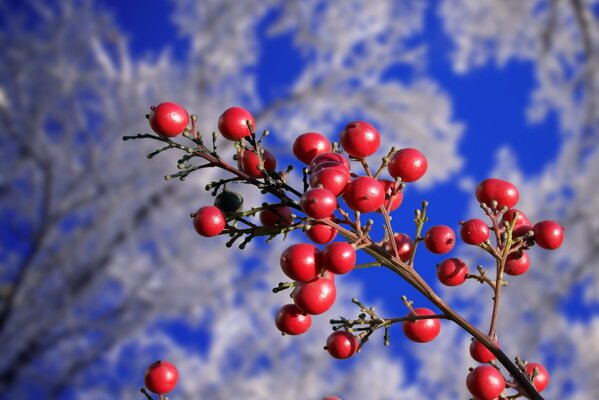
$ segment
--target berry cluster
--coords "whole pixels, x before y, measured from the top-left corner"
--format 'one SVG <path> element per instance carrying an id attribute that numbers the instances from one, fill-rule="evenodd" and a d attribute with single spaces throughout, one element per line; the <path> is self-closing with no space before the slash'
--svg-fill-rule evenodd
<path id="1" fill-rule="evenodd" d="M 412 239 L 407 233 L 393 231 L 390 214 L 401 206 L 406 185 L 422 178 L 428 169 L 427 158 L 415 148 L 390 149 L 377 170 L 371 170 L 367 159 L 379 151 L 380 134 L 372 124 L 361 120 L 348 123 L 340 134 L 339 143 L 331 143 L 322 133 L 310 132 L 298 136 L 293 144 L 293 155 L 303 163 L 303 190 L 297 190 L 288 181 L 293 166 L 279 172 L 275 155 L 261 144 L 269 132 L 256 137 L 254 117 L 245 108 L 231 107 L 220 116 L 218 127 L 223 138 L 233 142 L 236 150 L 233 166 L 219 156 L 217 149 L 217 134 L 213 132 L 211 148 L 207 147 L 197 127 L 196 117 L 177 104 L 163 103 L 153 108 L 148 116 L 152 128 L 157 135 L 141 134 L 123 139 L 149 138 L 165 143 L 163 147 L 148 155 L 149 159 L 165 150 L 176 149 L 185 152 L 178 162 L 179 172 L 165 177 L 183 180 L 192 172 L 204 168 L 220 168 L 232 176 L 213 182 L 206 187 L 214 197 L 213 205 L 203 206 L 192 214 L 193 225 L 198 234 L 205 237 L 228 235 L 228 248 L 239 240 L 241 250 L 256 237 L 273 238 L 300 229 L 310 241 L 293 244 L 284 250 L 280 257 L 280 268 L 291 281 L 279 283 L 273 293 L 292 288 L 292 303 L 283 305 L 275 315 L 275 325 L 283 334 L 298 335 L 310 329 L 312 316 L 326 313 L 334 303 L 336 296 L 335 278 L 357 268 L 382 266 L 390 269 L 416 288 L 438 308 L 439 312 L 423 307 L 413 308 L 413 302 L 402 296 L 409 313 L 400 318 L 383 318 L 373 309 L 352 298 L 361 311 L 357 319 L 332 319 L 333 332 L 326 341 L 326 350 L 335 358 L 346 359 L 358 352 L 374 332 L 383 329 L 385 345 L 389 344 L 389 327 L 400 322 L 407 338 L 418 343 L 428 343 L 440 334 L 441 319 L 452 320 L 474 337 L 469 351 L 474 360 L 485 365 L 478 366 L 467 375 L 466 386 L 477 400 L 493 400 L 504 396 L 504 390 L 513 390 L 510 400 L 522 396 L 532 399 L 542 399 L 539 394 L 548 383 L 548 372 L 541 364 L 510 360 L 498 346 L 496 327 L 502 286 L 507 285 L 503 274 L 515 276 L 525 273 L 531 265 L 527 250 L 534 245 L 551 250 L 560 247 L 564 238 L 564 229 L 556 221 L 541 221 L 533 225 L 522 211 L 514 208 L 519 200 L 518 190 L 511 182 L 493 178 L 484 180 L 477 186 L 475 195 L 490 223 L 477 218 L 460 223 L 460 237 L 464 243 L 479 247 L 495 260 L 494 278 L 480 265 L 475 273 L 470 273 L 464 260 L 454 257 L 446 258 L 437 265 L 437 278 L 445 286 L 460 286 L 470 279 L 489 285 L 493 292 L 493 310 L 489 331 L 485 334 L 465 320 L 439 297 L 420 275 L 414 265 L 414 257 L 420 241 L 433 254 L 448 254 L 456 245 L 456 234 L 449 225 L 433 225 L 423 234 L 428 202 L 415 212 L 416 232 Z M 243 210 L 243 198 L 226 187 L 233 184 L 252 185 L 277 200 L 248 210 Z M 372 236 L 373 218 L 362 224 L 362 218 L 369 213 L 382 217 L 385 236 L 377 241 Z M 146 379 L 146 386 L 152 391 L 160 394 L 172 389 L 175 384 L 158 385 L 156 380 Z M 356 265 L 357 251 L 363 251 L 375 259 L 369 263 Z M 171 139 L 180 135 L 190 140 L 192 145 L 184 145 Z M 512 377 L 507 380 L 497 366 L 498 360 Z M 205 164 L 191 165 L 193 159 L 205 160 Z M 356 164 L 362 172 L 352 169 Z"/>

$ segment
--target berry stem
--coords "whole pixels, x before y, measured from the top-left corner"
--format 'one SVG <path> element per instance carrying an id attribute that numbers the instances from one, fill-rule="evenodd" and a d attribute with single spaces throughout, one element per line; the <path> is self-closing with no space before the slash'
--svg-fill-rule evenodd
<path id="1" fill-rule="evenodd" d="M 428 202 L 423 200 L 421 210 L 416 210 L 415 213 L 416 233 L 415 232 L 414 244 L 407 263 L 411 267 L 413 267 L 415 255 L 418 245 L 423 239 L 421 236 L 422 230 L 425 222 L 428 221 L 426 214 Z"/>

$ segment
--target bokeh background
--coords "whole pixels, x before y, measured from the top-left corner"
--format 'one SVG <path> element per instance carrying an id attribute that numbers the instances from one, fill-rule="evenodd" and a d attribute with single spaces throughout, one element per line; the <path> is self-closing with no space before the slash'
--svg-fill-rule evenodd
<path id="1" fill-rule="evenodd" d="M 361 270 L 338 279 L 338 299 L 333 310 L 316 319 L 310 332 L 300 337 L 282 337 L 271 320 L 277 308 L 288 301 L 287 294 L 273 295 L 269 289 L 284 279 L 277 263 L 282 250 L 301 235 L 267 244 L 256 240 L 243 251 L 225 248 L 223 239 L 200 239 L 191 228 L 189 213 L 213 200 L 203 186 L 218 174 L 203 170 L 183 183 L 161 179 L 176 170 L 174 154 L 146 160 L 155 143 L 121 141 L 123 135 L 149 131 L 145 117 L 151 104 L 175 100 L 197 114 L 202 131 L 214 131 L 221 111 L 232 105 L 243 105 L 256 115 L 258 128 L 271 130 L 266 146 L 277 153 L 280 165 L 294 163 L 290 147 L 295 136 L 314 129 L 334 140 L 349 120 L 368 119 L 378 127 L 384 140 L 380 155 L 393 145 L 418 147 L 428 156 L 430 169 L 425 179 L 406 188 L 404 205 L 394 214 L 394 229 L 414 234 L 413 209 L 427 198 L 432 223 L 458 227 L 457 221 L 481 214 L 472 193 L 477 182 L 491 176 L 511 180 L 521 189 L 520 207 L 531 220 L 556 219 L 566 227 L 566 241 L 558 252 L 531 250 L 532 266 L 526 275 L 510 280 L 502 303 L 498 337 L 507 354 L 545 363 L 552 376 L 546 399 L 594 399 L 599 383 L 599 87 L 599 2 L 595 0 L 282 1 L 152 0 L 143 2 L 74 0 L 54 1 L 4 0 L 0 8 L 0 399 L 139 399 L 145 367 L 159 357 L 177 364 L 182 380 L 170 399 L 315 399 L 334 394 L 345 399 L 465 399 L 469 336 L 445 322 L 440 337 L 426 346 L 408 342 L 398 328 L 391 330 L 391 346 L 385 348 L 377 334 L 357 357 L 340 363 L 323 351 L 331 317 L 357 315 L 351 296 L 376 306 L 383 316 L 402 316 L 406 311 L 399 298 L 405 293 L 419 305 L 428 305 L 413 289 L 386 270 Z M 448 289 L 435 284 L 434 265 L 443 259 L 421 250 L 416 259 L 417 269 L 457 308 L 482 330 L 488 327 L 491 301 L 488 288 L 475 283 Z M 488 267 L 490 260 L 461 245 L 451 253 Z M 256 193 L 243 191 L 248 206 L 262 201 Z"/>

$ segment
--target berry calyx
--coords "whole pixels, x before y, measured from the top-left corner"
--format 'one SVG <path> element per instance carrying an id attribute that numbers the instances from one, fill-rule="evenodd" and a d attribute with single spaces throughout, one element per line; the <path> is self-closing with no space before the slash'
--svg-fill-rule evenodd
<path id="1" fill-rule="evenodd" d="M 466 383 L 468 389 L 472 395 L 481 400 L 494 400 L 502 393 L 505 387 L 505 380 L 501 373 L 495 367 L 488 365 L 483 365 L 472 370 L 467 376 Z"/>
<path id="2" fill-rule="evenodd" d="M 539 392 L 543 391 L 549 383 L 549 374 L 545 367 L 541 364 L 532 362 L 526 365 L 525 370 L 528 375 L 532 377 L 534 388 Z M 534 372 L 536 368 L 536 373 Z"/>
<path id="3" fill-rule="evenodd" d="M 564 236 L 564 229 L 558 222 L 546 220 L 537 223 L 533 226 L 534 238 L 535 242 L 542 248 L 552 250 L 559 248 L 563 242 Z"/>
<path id="4" fill-rule="evenodd" d="M 355 211 L 366 213 L 374 211 L 380 208 L 383 204 L 385 200 L 385 191 L 383 183 L 372 177 L 364 176 L 360 176 L 351 181 L 347 186 L 343 195 L 343 197 L 349 208 Z"/>
<path id="5" fill-rule="evenodd" d="M 300 206 L 303 212 L 310 217 L 316 219 L 322 219 L 330 217 L 336 209 L 337 205 L 336 196 L 327 189 L 323 188 L 314 188 L 305 192 L 302 196 L 300 202 Z"/>
<path id="6" fill-rule="evenodd" d="M 347 124 L 341 134 L 340 141 L 342 147 L 351 157 L 362 158 L 367 157 L 375 153 L 378 149 L 380 145 L 380 137 L 379 133 L 375 127 L 369 123 L 364 121 L 355 121 Z"/>
<path id="7" fill-rule="evenodd" d="M 241 170 L 253 178 L 260 178 L 264 175 L 264 171 L 259 169 L 260 158 L 256 152 L 252 150 L 244 150 L 241 156 Z M 275 157 L 271 152 L 266 149 L 263 149 L 263 155 L 262 153 L 263 163 L 263 168 L 268 172 L 272 172 L 276 170 L 277 161 Z"/>
<path id="8" fill-rule="evenodd" d="M 296 287 L 292 293 L 292 296 L 296 305 L 303 311 L 309 314 L 316 315 L 322 314 L 331 308 L 334 303 L 336 296 L 336 288 L 334 282 L 334 280 L 329 277 L 319 277 L 307 282 L 300 282 Z"/>
<path id="9" fill-rule="evenodd" d="M 317 277 L 321 270 L 321 266 L 317 262 L 317 257 L 319 250 L 313 245 L 305 243 L 299 243 L 288 247 L 282 254 L 280 258 L 280 265 L 284 273 L 293 280 L 300 281 L 308 281 Z"/>
<path id="10" fill-rule="evenodd" d="M 149 366 L 144 375 L 144 383 L 148 390 L 157 394 L 164 394 L 173 390 L 177 383 L 179 375 L 175 366 L 171 362 L 159 360 Z"/>
<path id="11" fill-rule="evenodd" d="M 437 276 L 439 280 L 443 285 L 448 286 L 457 286 L 462 284 L 465 282 L 468 271 L 466 263 L 462 260 L 458 258 L 449 258 L 437 265 Z"/>
<path id="12" fill-rule="evenodd" d="M 240 210 L 243 204 L 243 197 L 238 193 L 226 190 L 224 190 L 216 196 L 214 202 L 214 206 L 218 207 L 226 215 L 228 215 L 236 212 Z"/>
<path id="13" fill-rule="evenodd" d="M 400 177 L 403 182 L 414 182 L 420 179 L 426 172 L 429 165 L 426 158 L 419 150 L 412 148 L 404 148 L 395 152 L 392 157 L 387 168 L 390 175 L 395 178 Z"/>
<path id="14" fill-rule="evenodd" d="M 329 166 L 325 168 L 321 168 L 311 174 L 310 179 L 310 187 L 317 187 L 320 185 L 333 193 L 337 197 L 343 193 L 351 177 L 349 172 L 342 164 L 334 164 L 333 166 Z"/>
<path id="15" fill-rule="evenodd" d="M 317 155 L 331 151 L 331 145 L 328 139 L 322 134 L 315 132 L 308 132 L 297 137 L 293 145 L 293 152 L 296 157 L 305 164 L 309 164 Z"/>
<path id="16" fill-rule="evenodd" d="M 240 107 L 231 107 L 224 111 L 220 117 L 218 123 L 218 128 L 223 137 L 229 140 L 236 141 L 248 136 L 251 133 L 247 124 L 248 120 L 251 124 L 254 130 L 255 128 L 255 120 L 251 113 L 245 109 Z"/>
<path id="17" fill-rule="evenodd" d="M 149 122 L 151 127 L 159 136 L 166 137 L 175 137 L 181 134 L 187 126 L 189 121 L 189 114 L 183 107 L 175 103 L 169 102 L 163 102 L 151 110 L 149 117 Z"/>
<path id="18" fill-rule="evenodd" d="M 337 230 L 330 226 L 323 224 L 312 224 L 306 231 L 306 236 L 311 240 L 316 243 L 321 244 L 325 244 L 331 242 L 335 238 L 337 234 Z"/>
<path id="19" fill-rule="evenodd" d="M 410 339 L 415 342 L 422 343 L 430 342 L 439 334 L 441 327 L 439 319 L 433 318 L 428 319 L 408 320 L 402 322 L 403 333 Z M 418 308 L 410 312 L 406 317 L 419 316 L 436 315 L 432 310 L 425 308 Z"/>
<path id="20" fill-rule="evenodd" d="M 455 244 L 455 234 L 451 228 L 447 226 L 443 225 L 438 225 L 430 228 L 427 232 L 424 237 L 424 243 L 427 249 L 433 253 L 438 254 L 444 254 L 452 250 Z"/>
<path id="21" fill-rule="evenodd" d="M 280 308 L 275 317 L 275 325 L 283 334 L 294 335 L 298 335 L 307 332 L 311 325 L 311 314 L 306 314 L 294 304 L 287 304 Z"/>
<path id="22" fill-rule="evenodd" d="M 488 225 L 484 221 L 480 219 L 471 219 L 461 224 L 460 232 L 460 236 L 463 241 L 468 244 L 473 245 L 479 245 L 484 242 L 489 238 L 490 232 Z"/>
<path id="23" fill-rule="evenodd" d="M 492 207 L 493 200 L 497 202 L 497 209 L 500 209 L 504 207 L 511 208 L 515 206 L 519 199 L 519 193 L 515 185 L 507 181 L 495 178 L 490 178 L 484 180 L 478 184 L 475 192 L 477 200 L 481 203 L 485 203 L 487 206 Z"/>
<path id="24" fill-rule="evenodd" d="M 489 351 L 478 339 L 473 339 L 471 343 L 469 348 L 469 352 L 472 358 L 476 361 L 483 363 L 488 363 L 496 358 L 494 354 Z M 495 338 L 493 341 L 496 346 L 499 347 L 499 342 Z"/>
<path id="25" fill-rule="evenodd" d="M 206 206 L 200 208 L 193 216 L 193 225 L 197 233 L 202 236 L 209 237 L 217 236 L 223 231 L 226 224 L 226 219 L 224 214 L 218 207 L 212 206 Z"/>
<path id="26" fill-rule="evenodd" d="M 524 274 L 529 268 L 530 264 L 530 260 L 528 254 L 524 251 L 514 253 L 510 254 L 507 258 L 505 264 L 504 272 L 509 275 L 516 276 Z"/>
<path id="27" fill-rule="evenodd" d="M 260 221 L 263 226 L 285 226 L 289 225 L 293 222 L 292 211 L 289 207 L 280 205 L 282 206 L 271 206 L 271 208 L 264 209 L 260 212 L 259 217 Z"/>
<path id="28" fill-rule="evenodd" d="M 398 256 L 402 261 L 407 262 L 410 258 L 413 247 L 413 242 L 409 235 L 402 233 L 395 233 L 394 238 L 396 246 L 398 252 Z M 390 251 L 392 247 L 388 242 L 385 248 Z"/>
<path id="29" fill-rule="evenodd" d="M 325 247 L 322 253 L 323 267 L 335 274 L 344 274 L 350 271 L 354 268 L 356 261 L 356 253 L 354 247 L 350 244 L 346 242 L 334 242 Z"/>
<path id="30" fill-rule="evenodd" d="M 391 180 L 381 179 L 380 181 L 384 186 L 385 196 L 385 200 L 383 206 L 388 209 L 389 212 L 396 210 L 401 204 L 403 200 L 403 195 L 402 191 L 395 189 L 396 182 Z M 391 198 L 393 198 L 390 207 Z M 377 212 L 381 212 L 378 209 Z"/>
<path id="31" fill-rule="evenodd" d="M 327 153 L 322 153 L 314 157 L 310 164 L 310 170 L 313 172 L 318 165 L 327 162 L 331 162 L 341 164 L 348 170 L 350 170 L 350 165 L 349 161 L 346 157 L 339 153 L 329 152 L 325 152 Z"/>
<path id="32" fill-rule="evenodd" d="M 346 359 L 354 355 L 357 351 L 359 345 L 358 340 L 354 335 L 349 332 L 342 330 L 331 333 L 327 339 L 326 345 L 326 349 L 332 357 L 339 359 Z"/>

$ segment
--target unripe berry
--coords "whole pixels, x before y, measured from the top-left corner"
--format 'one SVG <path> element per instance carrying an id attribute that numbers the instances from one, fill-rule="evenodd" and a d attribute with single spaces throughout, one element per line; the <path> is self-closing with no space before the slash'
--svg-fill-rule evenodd
<path id="1" fill-rule="evenodd" d="M 327 339 L 326 345 L 326 349 L 332 357 L 339 359 L 346 359 L 354 355 L 357 351 L 359 343 L 356 337 L 352 334 L 344 330 L 336 331 L 331 333 Z"/>
<path id="2" fill-rule="evenodd" d="M 439 334 L 441 327 L 439 319 L 432 319 L 407 320 L 401 323 L 405 335 L 411 340 L 420 343 L 430 342 Z M 406 316 L 419 316 L 436 315 L 432 310 L 425 308 L 418 308 L 411 312 Z"/>
<path id="3" fill-rule="evenodd" d="M 482 400 L 493 400 L 499 396 L 503 391 L 505 387 L 505 380 L 501 373 L 495 368 L 489 365 L 484 365 L 476 368 L 469 373 L 466 380 L 466 384 L 468 389 L 473 396 Z"/>
<path id="4" fill-rule="evenodd" d="M 424 243 L 427 249 L 433 253 L 438 254 L 444 254 L 452 250 L 455 244 L 455 235 L 453 231 L 450 227 L 443 225 L 438 225 L 430 228 L 425 235 L 424 239 Z"/>
<path id="5" fill-rule="evenodd" d="M 314 188 L 305 192 L 300 199 L 300 206 L 303 212 L 310 217 L 316 219 L 322 219 L 330 217 L 336 209 L 337 205 L 336 196 L 328 190 L 323 188 Z"/>
<path id="6" fill-rule="evenodd" d="M 173 137 L 177 136 L 183 132 L 187 126 L 189 121 L 189 114 L 183 107 L 175 103 L 169 102 L 164 102 L 153 108 L 149 115 L 149 122 L 151 127 L 159 136 L 166 137 Z"/>
<path id="7" fill-rule="evenodd" d="M 296 287 L 292 293 L 295 304 L 302 310 L 307 313 L 314 315 L 318 315 L 323 313 L 330 309 L 334 303 L 336 296 L 336 289 L 333 278 L 318 277 L 308 282 L 300 282 Z"/>
<path id="8" fill-rule="evenodd" d="M 346 242 L 335 242 L 326 246 L 323 251 L 322 256 L 324 267 L 335 274 L 344 274 L 350 271 L 354 268 L 356 260 L 356 253 L 352 245 Z"/>
<path id="9" fill-rule="evenodd" d="M 327 138 L 321 134 L 316 132 L 308 132 L 297 137 L 293 145 L 293 152 L 296 157 L 305 164 L 310 164 L 316 155 L 332 151 L 331 150 L 331 145 Z"/>
<path id="10" fill-rule="evenodd" d="M 280 258 L 280 265 L 284 273 L 293 280 L 300 281 L 308 281 L 317 277 L 322 268 L 317 261 L 318 249 L 313 245 L 305 243 L 299 243 L 288 247 L 282 254 Z"/>
<path id="11" fill-rule="evenodd" d="M 550 250 L 554 250 L 561 246 L 564 238 L 564 228 L 558 223 L 554 221 L 542 221 L 537 223 L 533 226 L 534 238 L 535 242 L 542 248 Z"/>
<path id="12" fill-rule="evenodd" d="M 343 198 L 350 209 L 364 213 L 372 212 L 378 209 L 383 205 L 385 198 L 385 192 L 383 183 L 374 178 L 366 176 L 361 176 L 351 181 L 347 186 L 343 195 Z"/>
<path id="13" fill-rule="evenodd" d="M 476 197 L 479 202 L 485 204 L 490 207 L 493 201 L 497 201 L 497 209 L 500 209 L 505 206 L 509 209 L 515 206 L 519 199 L 519 193 L 516 187 L 511 183 L 500 179 L 492 178 L 481 181 L 476 189 Z"/>
<path id="14" fill-rule="evenodd" d="M 526 373 L 530 376 L 533 376 L 535 368 L 537 368 L 537 373 L 533 379 L 533 384 L 538 392 L 544 391 L 549 382 L 549 376 L 548 372 L 545 367 L 541 364 L 532 362 L 527 364 L 525 368 Z"/>
<path id="15" fill-rule="evenodd" d="M 260 160 L 258 156 L 255 151 L 249 150 L 244 150 L 241 157 L 241 170 L 253 178 L 261 178 L 265 173 L 257 167 L 259 167 Z M 263 167 L 266 171 L 271 172 L 275 171 L 277 163 L 275 156 L 271 152 L 266 149 L 263 149 L 263 155 L 262 153 L 263 163 Z"/>
<path id="16" fill-rule="evenodd" d="M 437 276 L 439 280 L 443 285 L 450 286 L 457 286 L 462 284 L 465 282 L 468 271 L 466 263 L 462 260 L 458 258 L 449 258 L 437 265 Z"/>
<path id="17" fill-rule="evenodd" d="M 179 375 L 175 366 L 169 362 L 159 360 L 149 366 L 144 375 L 144 384 L 151 392 L 162 395 L 173 390 L 177 383 Z"/>
<path id="18" fill-rule="evenodd" d="M 352 157 L 361 158 L 367 157 L 373 154 L 378 150 L 380 143 L 380 136 L 376 128 L 369 123 L 364 121 L 355 121 L 347 124 L 341 134 L 340 143 L 344 150 Z"/>
<path id="19" fill-rule="evenodd" d="M 504 272 L 509 275 L 516 276 L 523 274 L 529 269 L 530 264 L 530 260 L 528 255 L 526 251 L 520 251 L 522 252 L 511 253 L 507 258 L 505 264 Z"/>
<path id="20" fill-rule="evenodd" d="M 490 232 L 488 225 L 484 221 L 480 219 L 472 219 L 467 221 L 466 221 L 461 225 L 460 232 L 460 236 L 463 241 L 468 244 L 475 245 L 479 245 L 485 241 L 489 238 Z"/>
<path id="21" fill-rule="evenodd" d="M 224 190 L 216 196 L 214 202 L 214 206 L 218 207 L 226 215 L 228 215 L 236 212 L 240 210 L 243 204 L 243 197 L 238 193 L 226 190 Z"/>
<path id="22" fill-rule="evenodd" d="M 330 242 L 336 237 L 337 233 L 336 229 L 327 225 L 321 224 L 312 224 L 309 229 L 306 230 L 306 236 L 316 243 L 321 244 L 325 244 Z"/>
<path id="23" fill-rule="evenodd" d="M 221 210 L 214 206 L 206 206 L 199 209 L 193 216 L 193 225 L 197 233 L 206 237 L 212 237 L 218 235 L 223 231 L 226 224 L 225 216 Z"/>
<path id="24" fill-rule="evenodd" d="M 275 326 L 284 334 L 293 335 L 297 335 L 307 332 L 311 325 L 311 315 L 303 313 L 295 304 L 287 304 L 280 308 L 275 317 Z"/>
<path id="25" fill-rule="evenodd" d="M 264 226 L 286 226 L 290 225 L 293 221 L 292 212 L 290 208 L 286 206 L 271 206 L 272 209 L 266 209 L 261 211 L 259 215 L 260 222 Z"/>
<path id="26" fill-rule="evenodd" d="M 471 343 L 469 348 L 469 352 L 472 358 L 476 361 L 483 363 L 488 363 L 496 358 L 494 354 L 485 347 L 481 342 L 474 338 Z M 499 347 L 499 342 L 495 339 L 493 341 L 496 346 Z"/>
<path id="27" fill-rule="evenodd" d="M 390 175 L 395 178 L 400 177 L 403 182 L 414 182 L 421 178 L 426 173 L 428 166 L 427 158 L 418 150 L 413 148 L 405 148 L 397 151 L 392 156 L 388 166 L 388 170 Z"/>
<path id="28" fill-rule="evenodd" d="M 256 125 L 254 118 L 250 112 L 243 108 L 239 107 L 231 107 L 224 112 L 220 117 L 218 123 L 218 128 L 223 137 L 229 140 L 236 141 L 241 139 L 250 135 L 250 131 L 247 122 L 249 120 L 254 130 Z"/>

